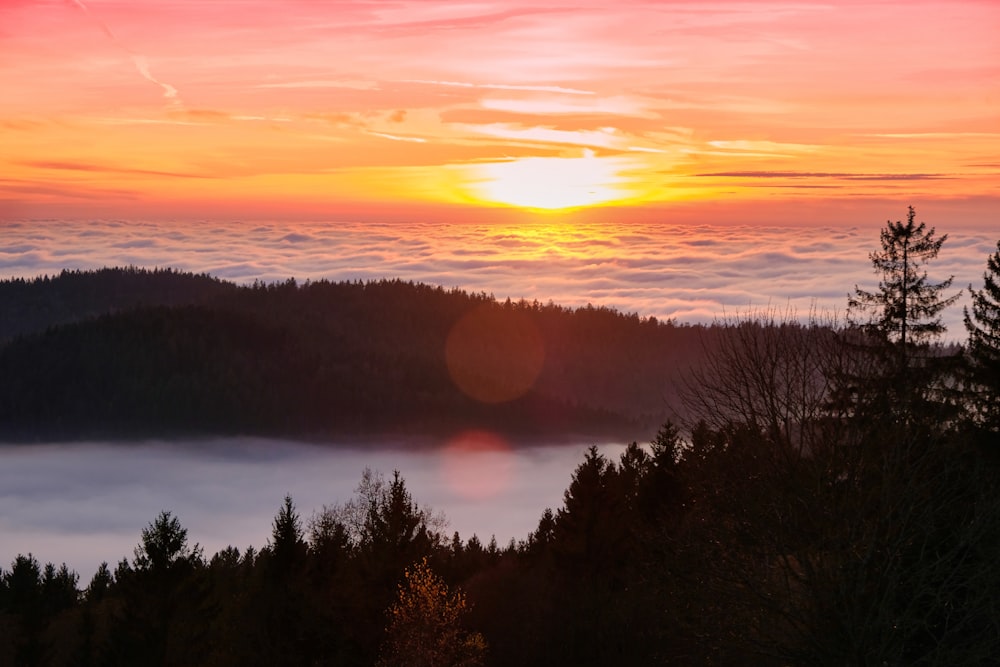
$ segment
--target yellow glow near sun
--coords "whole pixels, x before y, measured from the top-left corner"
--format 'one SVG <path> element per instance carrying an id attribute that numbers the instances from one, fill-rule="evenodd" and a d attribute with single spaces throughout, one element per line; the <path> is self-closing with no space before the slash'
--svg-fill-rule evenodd
<path id="1" fill-rule="evenodd" d="M 626 199 L 630 196 L 622 186 L 625 180 L 621 174 L 622 166 L 615 159 L 598 157 L 588 149 L 582 157 L 543 157 L 519 158 L 504 162 L 477 165 L 478 178 L 476 185 L 479 197 L 487 201 L 532 209 L 553 210 L 591 206 Z"/>

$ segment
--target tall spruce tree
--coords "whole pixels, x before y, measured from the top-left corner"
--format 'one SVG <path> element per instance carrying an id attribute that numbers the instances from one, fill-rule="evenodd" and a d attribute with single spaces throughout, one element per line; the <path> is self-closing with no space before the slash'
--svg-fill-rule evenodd
<path id="1" fill-rule="evenodd" d="M 905 363 L 913 347 L 933 340 L 946 330 L 939 314 L 958 299 L 959 294 L 945 297 L 943 293 L 952 285 L 953 276 L 941 282 L 935 283 L 929 280 L 924 264 L 934 259 L 949 235 L 935 237 L 935 228 L 927 229 L 925 223 L 915 223 L 915 209 L 910 205 L 905 223 L 888 221 L 880 234 L 881 250 L 869 255 L 875 271 L 880 277 L 878 291 L 866 291 L 857 286 L 848 303 L 849 321 L 895 345 Z M 869 315 L 864 322 L 857 317 L 864 312 Z"/>
<path id="2" fill-rule="evenodd" d="M 147 571 L 160 575 L 179 564 L 187 561 L 191 556 L 200 557 L 200 548 L 196 545 L 193 551 L 188 545 L 187 530 L 183 528 L 178 518 L 169 511 L 161 511 L 157 518 L 141 531 L 141 544 L 134 549 L 135 558 L 133 562 L 136 570 Z"/>
<path id="3" fill-rule="evenodd" d="M 950 402 L 944 380 L 948 377 L 947 368 L 955 361 L 931 345 L 946 331 L 940 313 L 959 298 L 960 292 L 946 297 L 945 292 L 951 287 L 953 276 L 936 283 L 929 279 L 925 265 L 936 257 L 948 235 L 937 237 L 934 229 L 915 221 L 915 209 L 909 206 L 906 221 L 887 222 L 880 235 L 881 250 L 869 254 L 875 272 L 880 278 L 878 290 L 868 291 L 855 286 L 854 294 L 849 296 L 847 319 L 853 330 L 862 332 L 861 346 L 868 350 L 867 358 L 848 381 L 857 393 L 854 413 L 864 415 L 875 424 L 889 424 L 885 417 L 892 412 L 908 423 L 917 417 L 928 423 L 942 422 L 940 409 Z"/>
<path id="4" fill-rule="evenodd" d="M 282 505 L 272 523 L 271 551 L 276 562 L 280 567 L 290 567 L 305 556 L 306 547 L 300 518 L 290 494 L 286 494 Z"/>
<path id="5" fill-rule="evenodd" d="M 983 289 L 975 290 L 970 284 L 969 289 L 972 299 L 972 309 L 964 308 L 964 323 L 968 333 L 967 358 L 970 372 L 969 395 L 968 399 L 976 420 L 991 431 L 1000 431 L 1000 241 L 997 242 L 997 251 L 988 257 Z"/>

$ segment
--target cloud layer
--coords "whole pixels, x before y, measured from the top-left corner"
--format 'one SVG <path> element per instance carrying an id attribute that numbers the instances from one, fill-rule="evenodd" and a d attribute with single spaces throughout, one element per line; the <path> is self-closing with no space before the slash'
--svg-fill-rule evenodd
<path id="1" fill-rule="evenodd" d="M 103 560 L 113 567 L 122 558 L 131 558 L 141 531 L 162 510 L 172 511 L 188 531 L 189 544 L 200 543 L 208 556 L 227 546 L 262 548 L 269 538 L 272 520 L 286 494 L 292 494 L 303 522 L 323 506 L 345 502 L 352 496 L 366 466 L 387 476 L 399 469 L 416 501 L 448 519 L 448 529 L 467 539 L 476 533 L 485 544 L 494 534 L 500 544 L 528 537 L 546 507 L 557 508 L 588 443 L 572 446 L 561 444 L 485 454 L 482 463 L 495 468 L 499 454 L 504 456 L 505 483 L 491 487 L 492 494 L 470 494 L 454 483 L 453 476 L 474 474 L 477 463 L 467 457 L 459 463 L 444 448 L 407 450 L 406 443 L 382 443 L 378 450 L 343 445 L 333 448 L 281 441 L 226 439 L 183 443 L 146 442 L 127 445 L 100 444 L 0 446 L 0 534 L 0 568 L 7 569 L 16 555 L 31 552 L 42 562 L 66 563 L 79 572 L 84 587 Z M 617 458 L 624 446 L 616 444 L 600 447 L 607 456 Z"/>
<path id="2" fill-rule="evenodd" d="M 877 225 L 832 227 L 693 226 L 657 224 L 548 224 L 294 223 L 280 222 L 180 223 L 102 221 L 5 223 L 0 244 L 0 277 L 29 277 L 61 271 L 123 265 L 176 268 L 207 273 L 240 283 L 285 280 L 368 280 L 396 278 L 495 294 L 499 298 L 551 301 L 567 306 L 606 305 L 625 311 L 688 322 L 704 322 L 756 308 L 793 308 L 804 316 L 811 308 L 843 314 L 848 293 L 857 285 L 871 289 L 878 285 L 867 255 L 878 247 Z M 995 234 L 940 224 L 937 231 L 950 234 L 938 259 L 927 267 L 933 280 L 955 275 L 955 291 L 971 283 L 979 288 L 987 256 L 996 249 Z M 953 307 L 944 316 L 953 336 L 962 336 L 961 307 Z"/>

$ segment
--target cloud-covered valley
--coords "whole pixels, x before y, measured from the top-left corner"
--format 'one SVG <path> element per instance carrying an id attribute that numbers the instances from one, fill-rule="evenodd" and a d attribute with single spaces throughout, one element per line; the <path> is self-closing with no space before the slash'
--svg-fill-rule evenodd
<path id="1" fill-rule="evenodd" d="M 125 265 L 174 268 L 210 274 L 239 283 L 286 280 L 365 280 L 395 278 L 489 293 L 501 298 L 553 301 L 564 306 L 607 305 L 623 311 L 687 322 L 702 322 L 762 308 L 791 309 L 804 316 L 811 309 L 843 314 L 848 293 L 856 285 L 873 289 L 878 284 L 867 255 L 879 246 L 876 225 L 833 227 L 681 226 L 649 224 L 543 224 L 507 225 L 392 223 L 129 222 L 92 221 L 6 222 L 0 242 L 0 277 L 29 277 L 69 270 Z M 939 224 L 938 232 L 950 235 L 938 259 L 927 267 L 933 281 L 955 275 L 955 291 L 971 283 L 979 288 L 987 255 L 995 250 L 996 239 L 980 229 L 951 229 Z M 944 314 L 952 337 L 962 336 L 960 305 Z"/>

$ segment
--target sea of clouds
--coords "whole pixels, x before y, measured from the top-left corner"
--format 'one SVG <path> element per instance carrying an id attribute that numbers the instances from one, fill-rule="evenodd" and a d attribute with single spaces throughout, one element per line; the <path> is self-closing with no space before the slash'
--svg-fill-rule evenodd
<path id="1" fill-rule="evenodd" d="M 172 267 L 245 283 L 257 280 L 366 280 L 396 278 L 490 293 L 500 298 L 552 301 L 565 306 L 606 305 L 623 311 L 687 322 L 706 322 L 758 309 L 792 310 L 804 317 L 811 309 L 843 316 L 848 294 L 856 285 L 872 290 L 878 285 L 868 255 L 879 247 L 879 227 L 836 227 L 686 226 L 662 224 L 527 224 L 521 225 L 317 222 L 160 222 L 88 220 L 7 222 L 0 225 L 0 277 L 27 277 L 108 266 Z M 981 229 L 941 228 L 949 237 L 939 257 L 927 267 L 933 281 L 955 276 L 953 292 L 970 284 L 980 288 L 987 255 L 996 250 L 997 239 Z M 965 337 L 960 318 L 966 296 L 943 316 L 953 338 Z"/>

